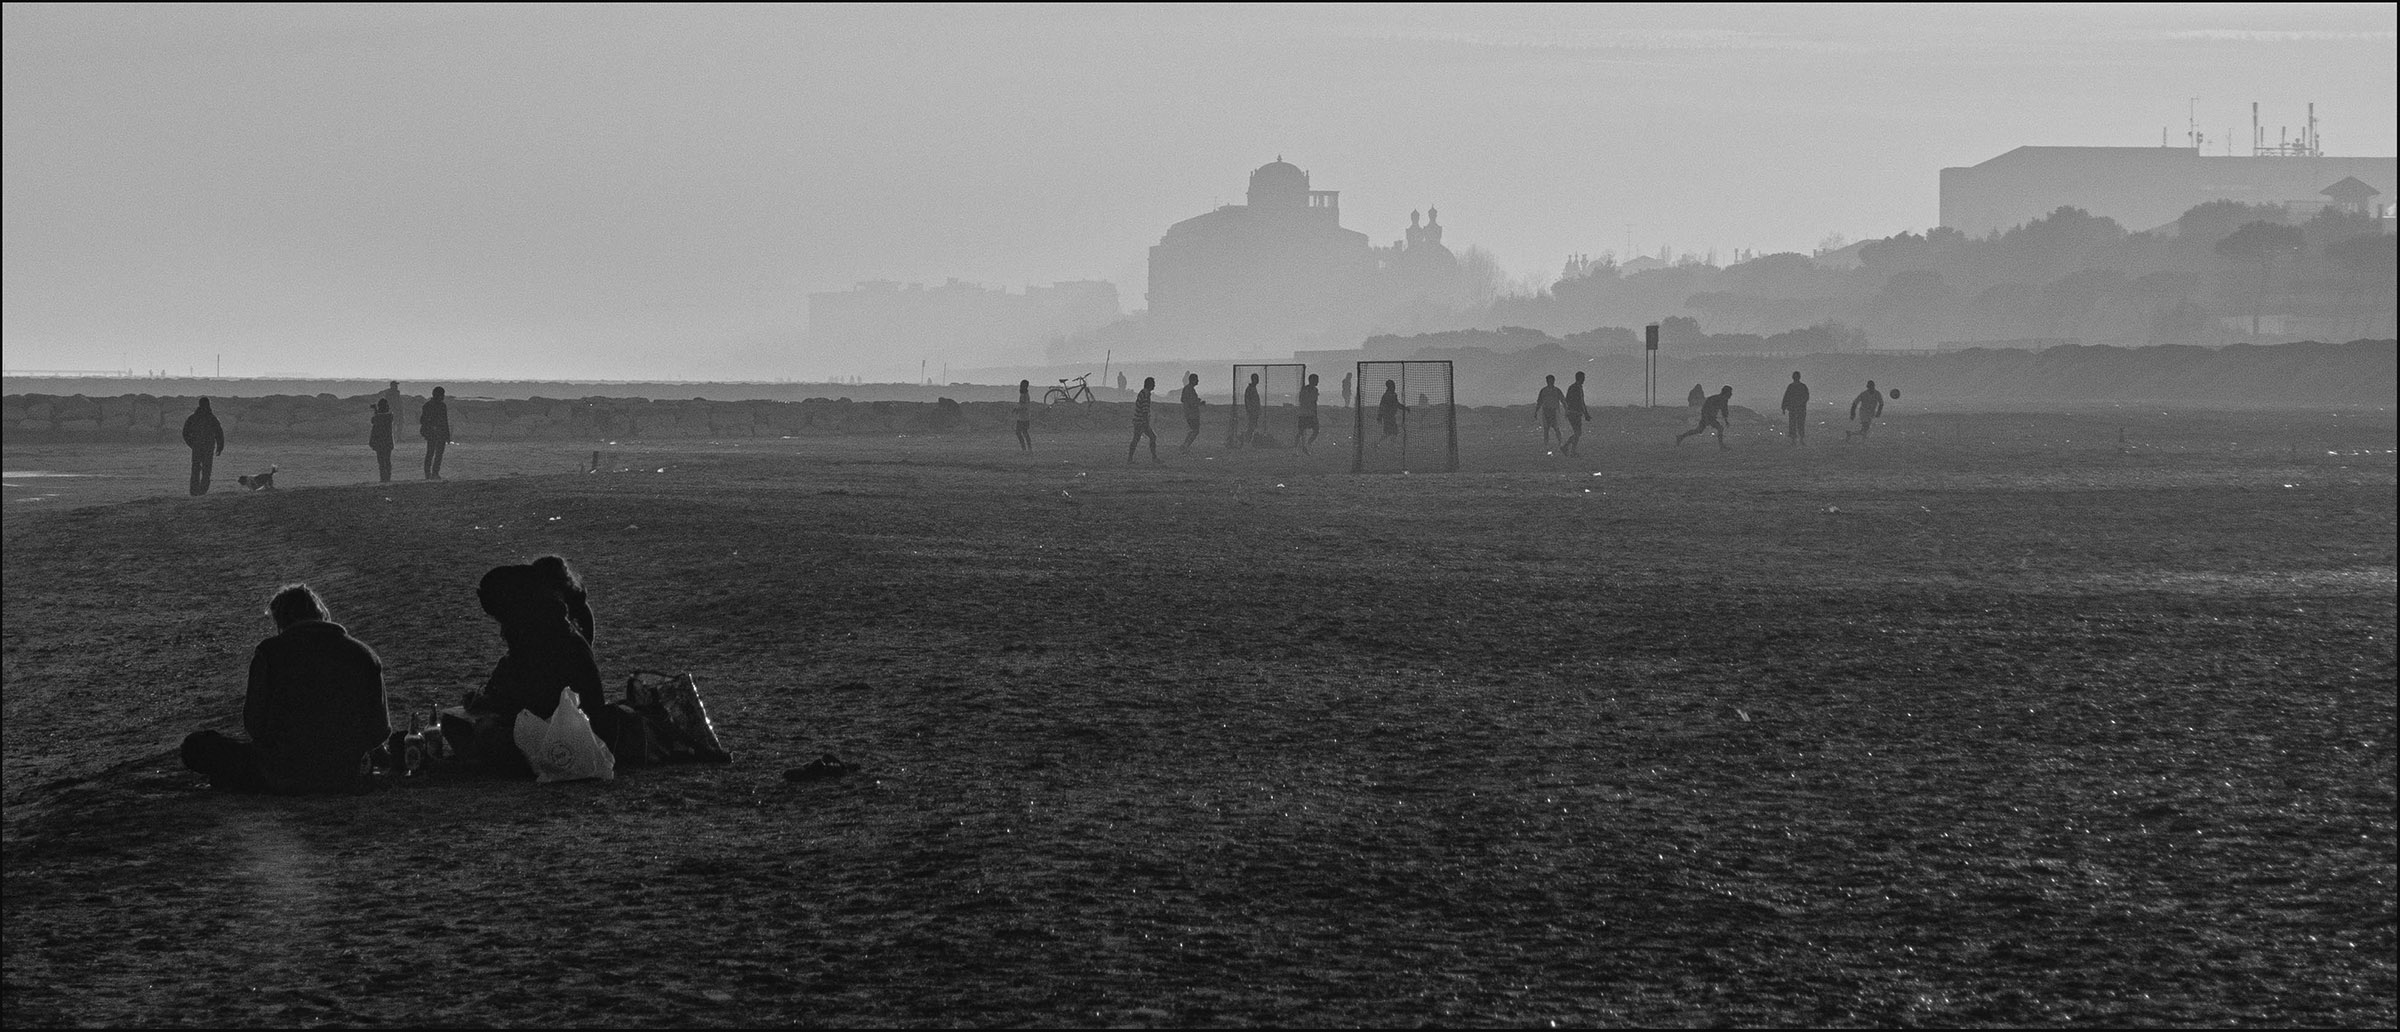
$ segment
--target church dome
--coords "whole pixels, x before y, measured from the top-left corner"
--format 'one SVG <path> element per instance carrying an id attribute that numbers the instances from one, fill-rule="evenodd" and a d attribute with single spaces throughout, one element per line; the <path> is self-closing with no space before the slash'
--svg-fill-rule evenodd
<path id="1" fill-rule="evenodd" d="M 1309 178 L 1306 172 L 1284 161 L 1278 156 L 1277 160 L 1258 168 L 1251 174 L 1248 193 L 1248 204 L 1255 208 L 1306 208 L 1309 189 Z"/>

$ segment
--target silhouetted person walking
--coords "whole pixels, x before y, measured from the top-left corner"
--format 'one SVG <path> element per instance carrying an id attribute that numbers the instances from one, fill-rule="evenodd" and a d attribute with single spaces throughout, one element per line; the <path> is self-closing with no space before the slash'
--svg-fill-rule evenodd
<path id="1" fill-rule="evenodd" d="M 400 427 L 398 420 L 400 414 L 404 411 L 402 406 L 403 396 L 399 385 L 396 380 L 390 382 L 385 390 L 379 393 L 380 400 L 386 403 L 389 411 L 393 414 L 395 422 L 394 427 L 396 433 Z"/>
<path id="2" fill-rule="evenodd" d="M 208 397 L 200 397 L 195 412 L 185 420 L 182 430 L 182 438 L 191 452 L 189 493 L 195 497 L 208 492 L 213 471 L 213 458 L 225 449 L 225 435 L 222 426 L 213 413 Z"/>
<path id="3" fill-rule="evenodd" d="M 1298 412 L 1295 433 L 1295 442 L 1305 454 L 1309 452 L 1309 446 L 1319 435 L 1319 418 L 1318 405 L 1319 391 L 1317 374 L 1310 374 L 1298 395 Z"/>
<path id="4" fill-rule="evenodd" d="M 394 419 L 388 400 L 379 399 L 373 409 L 368 445 L 376 456 L 380 482 L 387 483 L 392 480 L 392 456 L 395 446 L 393 427 Z"/>
<path id="5" fill-rule="evenodd" d="M 1408 407 L 1401 402 L 1397 390 L 1396 381 L 1387 380 L 1385 389 L 1379 401 L 1377 419 L 1382 432 L 1376 443 L 1378 447 L 1384 440 L 1400 435 Z"/>
<path id="6" fill-rule="evenodd" d="M 1802 381 L 1800 371 L 1793 371 L 1791 382 L 1784 393 L 1780 407 L 1788 416 L 1787 438 L 1792 445 L 1796 446 L 1804 442 L 1806 429 L 1806 411 L 1810 397 L 1810 390 Z"/>
<path id="7" fill-rule="evenodd" d="M 1121 372 L 1117 374 L 1116 383 L 1116 387 L 1121 391 L 1127 389 L 1127 375 Z"/>
<path id="8" fill-rule="evenodd" d="M 1015 434 L 1022 450 L 1031 450 L 1030 427 L 1032 403 L 1030 397 L 1030 380 L 1020 380 L 1020 395 L 1017 405 L 1015 425 Z"/>
<path id="9" fill-rule="evenodd" d="M 1252 445 L 1256 444 L 1261 415 L 1261 398 L 1259 389 L 1260 373 L 1251 373 L 1243 397 L 1246 430 L 1244 444 Z"/>
<path id="10" fill-rule="evenodd" d="M 1845 440 L 1855 437 L 1862 440 L 1867 437 L 1874 420 L 1880 416 L 1883 406 L 1882 396 L 1878 391 L 1874 382 L 1870 380 L 1863 391 L 1854 398 L 1849 410 L 1849 417 L 1859 423 L 1857 431 L 1845 431 Z"/>
<path id="11" fill-rule="evenodd" d="M 1724 441 L 1725 423 L 1729 414 L 1730 399 L 1734 390 L 1726 384 L 1717 395 L 1704 398 L 1700 410 L 1700 422 L 1698 426 L 1677 436 L 1675 443 L 1678 447 L 1685 438 L 1713 429 L 1721 449 L 1728 448 Z"/>
<path id="12" fill-rule="evenodd" d="M 1584 386 L 1587 373 L 1583 371 L 1576 371 L 1573 384 L 1566 391 L 1564 407 L 1566 417 L 1572 432 L 1563 445 L 1563 450 L 1570 454 L 1579 454 L 1579 444 L 1585 422 L 1590 418 L 1590 411 L 1586 402 Z"/>
<path id="13" fill-rule="evenodd" d="M 1702 384 L 1696 383 L 1687 396 L 1687 407 L 1696 408 L 1702 407 L 1707 397 Z"/>
<path id="14" fill-rule="evenodd" d="M 1157 439 L 1151 424 L 1152 398 L 1156 379 L 1147 376 L 1136 398 L 1133 419 L 1133 436 L 1128 447 L 1128 464 L 1133 461 L 1138 447 L 1147 437 L 1154 464 L 1159 461 L 1157 453 Z M 1197 422 L 1195 417 L 1193 433 L 1197 434 Z M 1192 381 L 1196 383 L 1197 377 L 1193 374 Z"/>
<path id="15" fill-rule="evenodd" d="M 444 389 L 438 386 L 433 389 L 431 397 L 421 410 L 418 431 L 426 444 L 424 463 L 424 479 L 440 481 L 442 462 L 446 446 L 452 440 Z"/>
<path id="16" fill-rule="evenodd" d="M 184 764 L 223 790 L 289 794 L 358 792 L 369 786 L 369 755 L 392 731 L 379 656 L 332 621 L 321 597 L 303 583 L 280 588 L 267 607 L 279 633 L 259 644 L 251 657 L 243 710 L 244 741 L 211 730 L 188 735 L 179 749 Z"/>
<path id="17" fill-rule="evenodd" d="M 1564 395 L 1556 385 L 1554 375 L 1546 375 L 1544 385 L 1537 394 L 1536 405 L 1538 422 L 1542 430 L 1544 446 L 1548 447 L 1555 436 L 1563 446 L 1565 436 L 1559 425 L 1560 413 L 1564 403 Z"/>
<path id="18" fill-rule="evenodd" d="M 1342 395 L 1344 407 L 1352 407 L 1354 403 L 1352 390 L 1353 384 L 1353 373 L 1346 372 L 1342 381 Z"/>
<path id="19" fill-rule="evenodd" d="M 1198 374 L 1187 372 L 1186 381 L 1178 396 L 1187 425 L 1187 436 L 1181 446 L 1181 450 L 1187 452 L 1201 432 L 1201 408 L 1206 404 L 1199 396 L 1196 389 L 1199 379 Z M 1145 385 L 1153 383 L 1153 378 L 1145 378 Z M 1151 387 L 1145 386 L 1145 393 Z"/>

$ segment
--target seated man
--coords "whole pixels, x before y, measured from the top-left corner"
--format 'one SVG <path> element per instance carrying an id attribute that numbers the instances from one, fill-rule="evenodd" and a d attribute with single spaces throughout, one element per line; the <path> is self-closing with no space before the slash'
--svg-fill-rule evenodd
<path id="1" fill-rule="evenodd" d="M 251 661 L 243 716 L 248 742 L 212 731 L 200 731 L 185 738 L 180 752 L 187 767 L 208 777 L 214 786 L 233 791 L 291 794 L 358 792 L 372 785 L 367 773 L 370 753 L 390 736 L 391 726 L 379 657 L 331 619 L 321 596 L 302 583 L 280 588 L 267 608 L 280 633 L 258 644 Z"/>

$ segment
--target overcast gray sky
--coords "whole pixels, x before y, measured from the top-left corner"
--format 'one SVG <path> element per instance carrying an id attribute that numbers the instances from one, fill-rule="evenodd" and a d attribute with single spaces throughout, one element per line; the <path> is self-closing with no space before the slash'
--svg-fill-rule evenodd
<path id="1" fill-rule="evenodd" d="M 1146 250 L 1172 222 L 1240 198 L 1250 169 L 1281 154 L 1342 195 L 1345 224 L 1387 243 L 1417 207 L 1439 205 L 1453 247 L 1485 246 L 1513 273 L 1553 273 L 1571 252 L 1639 251 L 1805 250 L 1830 232 L 1857 238 L 1930 225 L 1941 166 L 1974 164 L 2018 145 L 2155 145 L 2163 126 L 2180 140 L 2192 97 L 2213 153 L 2262 101 L 2271 138 L 2315 101 L 2329 154 L 2394 154 L 2396 10 L 2392 5 L 1597 7 L 499 7 L 467 6 L 123 7 L 10 4 L 5 9 L 5 334 L 8 368 L 205 368 L 221 352 L 227 374 L 747 378 L 914 375 L 914 357 L 822 354 L 804 343 L 805 294 L 872 278 L 1006 285 L 1107 278 L 1138 308 Z"/>

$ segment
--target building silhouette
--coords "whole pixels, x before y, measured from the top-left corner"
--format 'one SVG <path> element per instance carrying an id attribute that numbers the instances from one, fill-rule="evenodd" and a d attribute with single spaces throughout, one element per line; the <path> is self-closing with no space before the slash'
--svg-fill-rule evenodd
<path id="1" fill-rule="evenodd" d="M 1312 189 L 1309 173 L 1279 158 L 1252 171 L 1245 204 L 1227 205 L 1172 225 L 1149 253 L 1148 329 L 1155 341 L 1215 355 L 1281 351 L 1303 343 L 1352 342 L 1381 325 L 1405 326 L 1437 310 L 1445 314 L 1460 297 L 1461 262 L 1444 243 L 1438 208 L 1414 212 L 1402 238 L 1387 246 L 1373 246 L 1366 234 L 1340 226 L 1340 192 Z"/>
<path id="2" fill-rule="evenodd" d="M 2312 153 L 2262 153 L 2256 156 L 2208 156 L 2193 147 L 2062 147 L 2022 146 L 1973 166 L 1945 168 L 1940 171 L 1940 224 L 1979 237 L 2041 219 L 2063 205 L 2113 219 L 2130 232 L 2148 231 L 2176 221 L 2186 210 L 2215 200 L 2284 205 L 2303 215 L 2333 204 L 2371 205 L 2357 188 L 2345 188 L 2345 197 L 2328 200 L 2327 189 L 2348 178 L 2388 199 L 2392 194 L 2396 165 L 2393 157 L 2327 157 Z"/>
<path id="3" fill-rule="evenodd" d="M 1309 173 L 1279 159 L 1252 171 L 1245 204 L 1224 206 L 1174 224 L 1149 252 L 1147 299 L 1151 332 L 1160 340 L 1222 354 L 1249 353 L 1345 330 L 1365 303 L 1376 266 L 1374 250 L 1365 234 L 1340 226 L 1339 192 L 1311 189 Z"/>

